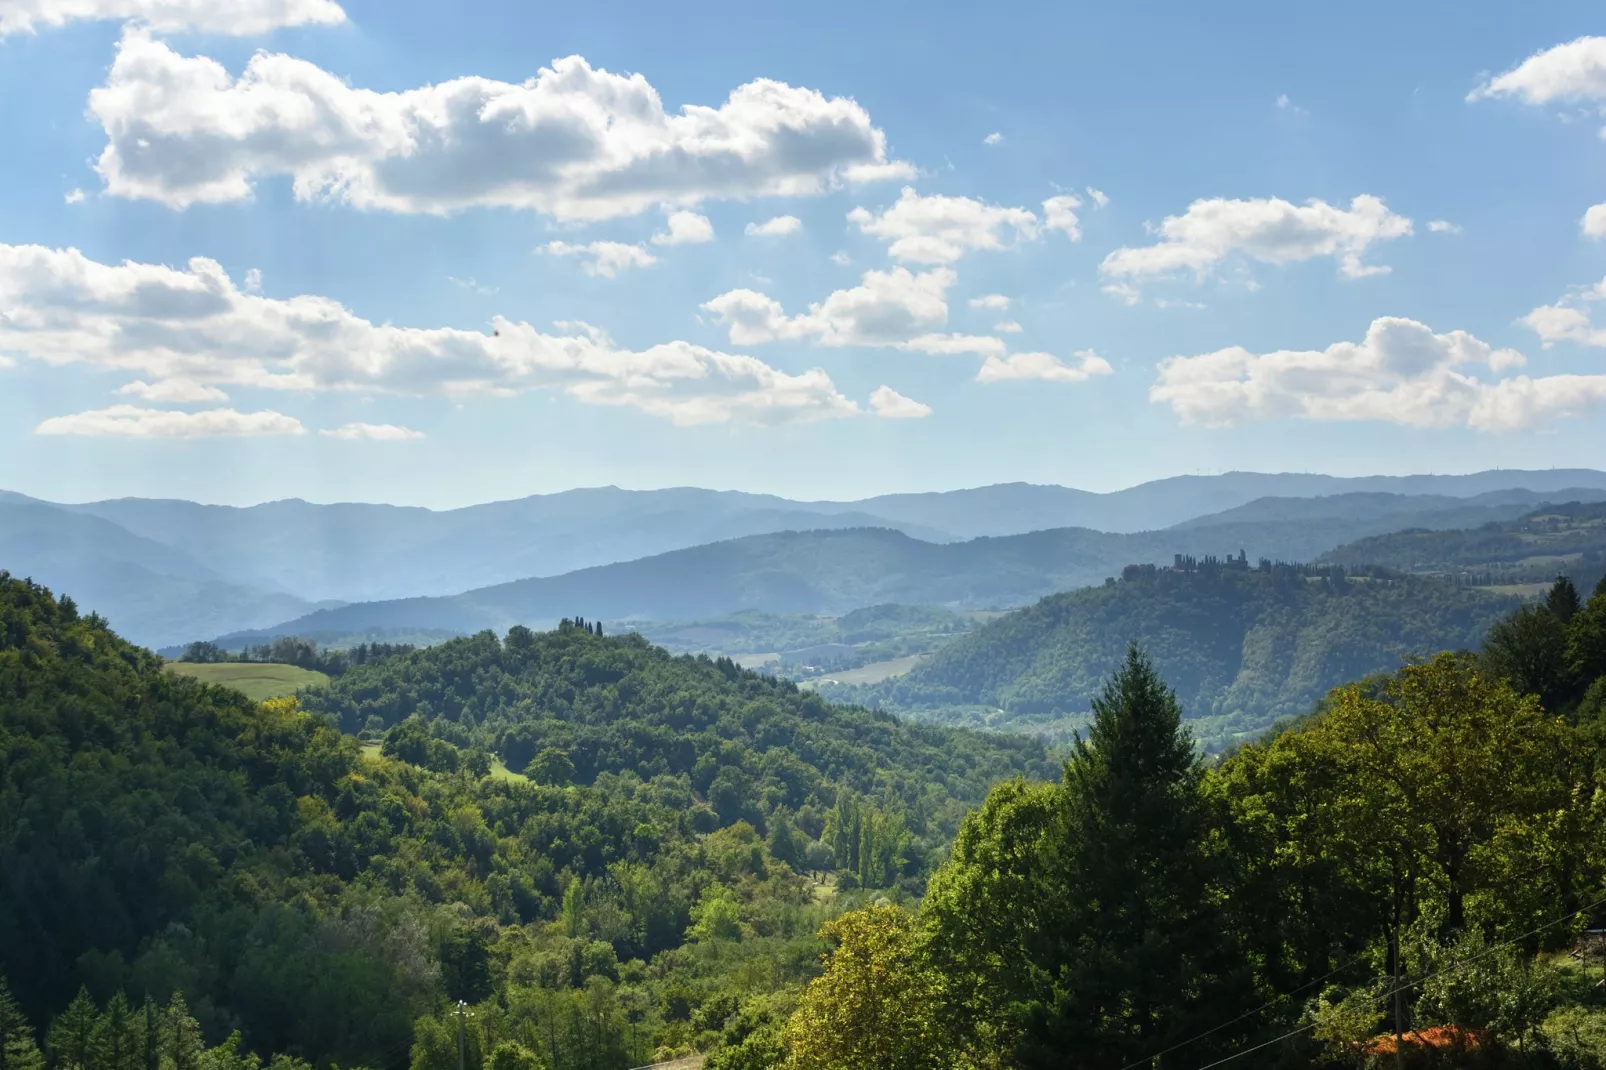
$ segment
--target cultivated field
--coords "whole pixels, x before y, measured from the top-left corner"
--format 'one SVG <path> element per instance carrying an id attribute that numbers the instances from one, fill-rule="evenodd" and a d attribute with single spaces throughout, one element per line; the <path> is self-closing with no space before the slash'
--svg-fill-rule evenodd
<path id="1" fill-rule="evenodd" d="M 171 662 L 166 667 L 168 671 L 239 690 L 255 701 L 292 695 L 301 688 L 327 685 L 330 678 L 323 673 L 283 664 L 261 663 L 215 663 L 207 664 L 180 662 Z"/>

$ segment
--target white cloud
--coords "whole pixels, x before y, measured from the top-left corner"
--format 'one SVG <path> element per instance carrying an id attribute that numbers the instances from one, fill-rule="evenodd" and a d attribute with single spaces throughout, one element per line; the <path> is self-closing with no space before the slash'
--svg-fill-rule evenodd
<path id="1" fill-rule="evenodd" d="M 242 413 L 229 408 L 191 412 L 150 409 L 132 405 L 117 405 L 108 408 L 46 419 L 35 428 L 40 435 L 180 439 L 229 436 L 276 436 L 305 434 L 305 428 L 295 418 L 273 411 Z"/>
<path id="2" fill-rule="evenodd" d="M 1011 320 L 997 322 L 993 328 L 996 332 L 1003 333 L 1018 333 L 1022 332 L 1023 328 L 1018 322 Z"/>
<path id="3" fill-rule="evenodd" d="M 217 387 L 181 378 L 168 378 L 151 384 L 138 379 L 116 390 L 118 395 L 135 397 L 148 402 L 180 404 L 227 401 L 229 396 Z"/>
<path id="4" fill-rule="evenodd" d="M 401 426 L 385 424 L 359 423 L 347 423 L 335 429 L 323 430 L 318 433 L 322 436 L 345 440 L 397 441 L 419 439 L 426 437 L 424 433 Z"/>
<path id="5" fill-rule="evenodd" d="M 1428 222 L 1427 227 L 1430 232 L 1437 233 L 1460 234 L 1464 230 L 1461 226 L 1452 222 L 1444 220 L 1433 220 Z"/>
<path id="6" fill-rule="evenodd" d="M 938 195 L 922 196 L 910 187 L 904 187 L 897 202 L 878 215 L 860 206 L 847 215 L 862 231 L 889 241 L 888 254 L 900 261 L 923 264 L 950 264 L 972 250 L 1001 250 L 1038 237 L 1042 229 L 1062 229 L 1074 240 L 1080 237 L 1073 209 L 1079 202 L 1072 196 L 1055 197 L 1043 203 L 1048 222 L 1043 223 L 1028 209 L 997 206 L 969 198 Z"/>
<path id="7" fill-rule="evenodd" d="M 1606 37 L 1585 37 L 1535 53 L 1515 68 L 1485 82 L 1467 96 L 1469 102 L 1492 97 L 1515 97 L 1530 105 L 1541 105 L 1556 102 L 1585 102 L 1606 100 Z"/>
<path id="8" fill-rule="evenodd" d="M 1000 132 L 995 131 L 988 134 L 983 138 L 983 144 L 990 146 L 995 146 L 1003 142 L 1004 138 Z"/>
<path id="9" fill-rule="evenodd" d="M 661 245 L 695 244 L 713 241 L 716 235 L 711 223 L 707 217 L 698 213 L 686 210 L 668 212 L 665 231 L 654 234 L 651 239 L 653 243 Z"/>
<path id="10" fill-rule="evenodd" d="M 481 284 L 474 277 L 460 278 L 448 275 L 447 280 L 460 288 L 482 296 L 490 296 L 500 293 L 500 288 Z M 249 287 L 251 279 L 248 272 L 247 281 L 247 292 L 252 292 Z"/>
<path id="11" fill-rule="evenodd" d="M 798 217 L 790 215 L 780 215 L 772 218 L 762 223 L 748 223 L 744 232 L 749 236 L 772 237 L 786 236 L 794 233 L 801 228 L 801 221 Z"/>
<path id="12" fill-rule="evenodd" d="M 1380 198 L 1368 195 L 1354 197 L 1348 210 L 1313 199 L 1300 206 L 1278 198 L 1245 200 L 1211 199 L 1194 201 L 1183 215 L 1166 217 L 1157 230 L 1163 240 L 1152 246 L 1119 249 L 1107 255 L 1100 268 L 1105 275 L 1134 278 L 1190 271 L 1202 276 L 1235 252 L 1261 262 L 1283 264 L 1321 257 L 1336 257 L 1342 274 L 1352 278 L 1387 273 L 1388 267 L 1364 264 L 1362 258 L 1371 244 L 1412 234 L 1412 220 L 1391 212 Z"/>
<path id="13" fill-rule="evenodd" d="M 1279 94 L 1275 101 L 1276 106 L 1280 109 L 1288 109 L 1292 103 L 1290 97 L 1286 93 Z"/>
<path id="14" fill-rule="evenodd" d="M 844 251 L 839 250 L 831 255 L 830 260 L 839 266 L 849 266 L 852 262 L 851 257 Z"/>
<path id="15" fill-rule="evenodd" d="M 969 299 L 968 303 L 970 308 L 1004 311 L 1011 307 L 1012 299 L 1006 295 L 996 294 L 988 294 Z"/>
<path id="16" fill-rule="evenodd" d="M 1606 298 L 1606 278 L 1592 286 L 1578 288 L 1556 304 L 1537 307 L 1521 320 L 1539 336 L 1544 347 L 1548 348 L 1560 341 L 1569 341 L 1596 347 L 1606 347 L 1606 328 L 1598 328 L 1593 323 L 1589 308 L 1591 304 Z"/>
<path id="17" fill-rule="evenodd" d="M 1063 231 L 1071 241 L 1080 241 L 1081 235 L 1078 218 L 1074 210 L 1081 206 L 1081 201 L 1073 195 L 1061 195 L 1046 199 L 1043 203 L 1045 229 Z"/>
<path id="18" fill-rule="evenodd" d="M 78 204 L 84 201 L 86 196 L 83 189 L 75 188 L 64 195 L 64 202 L 69 205 L 73 205 Z"/>
<path id="19" fill-rule="evenodd" d="M 1581 230 L 1587 237 L 1598 238 L 1606 237 L 1606 203 L 1591 206 L 1585 213 L 1581 221 Z"/>
<path id="20" fill-rule="evenodd" d="M 605 219 L 640 213 L 654 206 L 693 207 L 708 199 L 813 195 L 845 182 L 898 177 L 911 169 L 886 158 L 885 137 L 856 102 L 765 79 L 739 86 L 718 108 L 690 104 L 671 114 L 644 76 L 612 74 L 574 56 L 558 60 L 521 85 L 470 76 L 398 93 L 358 89 L 311 63 L 280 54 L 257 52 L 237 79 L 213 59 L 180 55 L 140 30 L 124 34 L 105 86 L 91 92 L 89 108 L 109 137 L 97 169 L 112 195 L 157 200 L 172 207 L 246 200 L 262 177 L 289 176 L 299 200 L 327 199 L 370 210 L 441 214 L 479 205 L 531 209 L 565 221 Z"/>
<path id="21" fill-rule="evenodd" d="M 0 351 L 56 366 L 79 365 L 140 376 L 140 391 L 180 391 L 177 381 L 209 387 L 418 396 L 514 395 L 537 390 L 560 390 L 586 404 L 633 407 L 683 424 L 732 421 L 772 423 L 850 416 L 863 412 L 819 368 L 790 375 L 747 355 L 723 353 L 676 340 L 635 352 L 618 346 L 603 330 L 566 322 L 552 335 L 523 322 L 494 318 L 489 331 L 373 324 L 328 298 L 306 295 L 279 300 L 243 292 L 215 261 L 197 258 L 184 269 L 138 263 L 102 264 L 74 250 L 0 245 L 0 290 L 7 298 L 0 320 Z M 153 434 L 165 428 L 194 428 L 223 417 L 119 407 L 94 416 L 74 417 L 72 426 L 106 426 L 108 433 Z"/>
<path id="22" fill-rule="evenodd" d="M 1034 380 L 1072 383 L 1085 381 L 1093 376 L 1110 374 L 1113 370 L 1107 361 L 1089 349 L 1075 354 L 1077 361 L 1074 365 L 1065 363 L 1053 355 L 1045 352 L 1018 353 L 1005 357 L 995 355 L 988 357 L 976 376 L 977 381 L 987 383 L 1015 380 Z"/>
<path id="23" fill-rule="evenodd" d="M 1141 293 L 1134 287 L 1126 283 L 1108 283 L 1101 286 L 1101 291 L 1117 298 L 1130 307 L 1139 304 L 1141 300 Z"/>
<path id="24" fill-rule="evenodd" d="M 932 414 L 932 409 L 927 405 L 904 396 L 886 385 L 882 385 L 872 392 L 869 399 L 870 405 L 877 416 L 892 419 L 915 419 L 927 417 Z"/>
<path id="25" fill-rule="evenodd" d="M 245 273 L 242 288 L 246 294 L 261 294 L 263 278 L 261 269 L 252 268 Z"/>
<path id="26" fill-rule="evenodd" d="M 540 251 L 559 257 L 581 257 L 581 265 L 586 274 L 613 279 L 621 270 L 650 266 L 658 259 L 640 245 L 609 241 L 600 241 L 582 244 L 572 244 L 559 240 L 540 247 Z"/>
<path id="27" fill-rule="evenodd" d="M 345 12 L 331 0 L 193 0 L 0 0 L 0 36 L 59 27 L 74 21 L 138 21 L 161 33 L 193 33 L 243 35 L 259 35 L 280 27 L 314 24 L 337 24 L 345 21 Z"/>
<path id="28" fill-rule="evenodd" d="M 1522 366 L 1526 359 L 1514 350 L 1494 348 L 1462 330 L 1436 335 L 1429 327 L 1407 318 L 1375 319 L 1361 342 L 1339 342 L 1323 350 L 1253 353 L 1239 346 L 1196 356 L 1178 356 L 1160 362 L 1150 401 L 1169 405 L 1187 423 L 1222 427 L 1256 419 L 1295 418 L 1328 421 L 1379 421 L 1429 428 L 1465 427 L 1487 431 L 1518 430 L 1546 425 L 1559 418 L 1577 416 L 1606 401 L 1606 375 L 1515 376 L 1481 379 L 1475 372 L 1497 373 Z"/>
<path id="29" fill-rule="evenodd" d="M 1103 208 L 1107 206 L 1109 202 L 1109 197 L 1102 191 L 1088 185 L 1085 190 L 1089 197 L 1093 202 L 1097 208 Z"/>
<path id="30" fill-rule="evenodd" d="M 899 348 L 934 354 L 1001 353 L 1006 348 L 1001 340 L 989 337 L 941 333 L 949 315 L 945 291 L 957 280 L 953 271 L 942 267 L 918 274 L 898 266 L 888 271 L 866 271 L 859 286 L 832 292 L 824 301 L 812 304 L 806 312 L 790 316 L 776 299 L 752 289 L 729 290 L 700 306 L 727 327 L 733 345 L 760 344 L 777 340 L 810 338 L 822 346 Z"/>

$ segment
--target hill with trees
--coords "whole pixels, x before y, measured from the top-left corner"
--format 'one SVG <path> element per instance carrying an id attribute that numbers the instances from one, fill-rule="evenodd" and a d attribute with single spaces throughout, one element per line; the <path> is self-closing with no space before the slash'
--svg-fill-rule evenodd
<path id="1" fill-rule="evenodd" d="M 1063 1067 L 1067 1050 L 1091 1065 L 1359 1066 L 1375 1063 L 1596 1070 L 1606 1058 L 1606 1006 L 1587 934 L 1606 922 L 1606 584 L 1585 603 L 1569 582 L 1498 620 L 1480 654 L 1443 654 L 1328 693 L 1309 717 L 1205 764 L 1163 671 L 1132 647 L 1092 695 L 1088 730 L 1058 769 L 1029 741 L 903 724 L 707 658 L 676 656 L 574 619 L 547 633 L 485 634 L 351 662 L 329 688 L 264 703 L 172 675 L 63 598 L 0 576 L 0 974 L 0 1040 L 7 1070 L 161 1070 L 334 1070 L 615 1070 L 700 1051 L 709 1070 Z M 1258 573 L 1192 561 L 1173 581 L 1241 582 Z M 1373 574 L 1321 597 L 1364 599 L 1364 588 L 1427 589 Z M 1319 588 L 1337 575 L 1290 569 L 1263 579 Z"/>
<path id="2" fill-rule="evenodd" d="M 1142 645 L 1182 701 L 1194 732 L 1214 748 L 1257 734 L 1282 718 L 1304 715 L 1329 690 L 1348 680 L 1394 670 L 1409 656 L 1477 647 L 1492 624 L 1511 609 L 1514 600 L 1429 578 L 1260 562 L 1184 558 L 1178 567 L 1129 566 L 1120 580 L 1105 585 L 1057 594 L 997 619 L 939 649 L 907 675 L 869 688 L 821 687 L 831 698 L 859 700 L 914 716 L 1027 730 L 1064 731 L 1084 719 L 1103 681 L 1119 666 L 1129 643 Z"/>
<path id="3" fill-rule="evenodd" d="M 790 684 L 705 658 L 674 657 L 634 636 L 606 637 L 574 621 L 551 633 L 486 634 L 350 663 L 330 688 L 265 702 L 177 675 L 64 598 L 0 573 L 0 977 L 10 978 L 16 1003 L 0 998 L 7 1063 L 38 1035 L 57 1066 L 121 1070 L 138 1050 L 161 1052 L 162 1066 L 241 1067 L 246 1056 L 349 1066 L 454 1070 L 459 1052 L 444 1010 L 458 999 L 496 1007 L 478 1012 L 472 1058 L 502 1067 L 639 1066 L 657 1053 L 716 1047 L 736 1006 L 785 994 L 817 971 L 818 928 L 833 912 L 870 898 L 916 894 L 964 815 L 995 781 L 1053 771 L 1035 742 L 900 723 L 883 714 L 832 706 Z"/>
<path id="4" fill-rule="evenodd" d="M 1606 571 L 1606 503 L 1572 503 L 1543 506 L 1520 517 L 1462 530 L 1405 530 L 1358 540 L 1324 553 L 1321 560 L 1345 566 L 1364 561 L 1403 571 L 1438 574 L 1487 585 L 1548 583 L 1560 572 L 1566 572 L 1578 585 L 1588 590 Z"/>

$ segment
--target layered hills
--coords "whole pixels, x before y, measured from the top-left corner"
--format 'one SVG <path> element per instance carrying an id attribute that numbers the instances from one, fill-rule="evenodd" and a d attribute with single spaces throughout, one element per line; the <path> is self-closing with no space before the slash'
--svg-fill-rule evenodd
<path id="1" fill-rule="evenodd" d="M 740 611 L 838 613 L 884 601 L 1009 606 L 1067 586 L 1098 582 L 1131 561 L 1167 562 L 1176 553 L 1249 552 L 1285 560 L 1308 560 L 1353 540 L 1408 528 L 1465 527 L 1514 519 L 1542 501 L 1593 501 L 1606 494 L 1606 474 L 1578 470 L 1342 480 L 1319 476 L 1242 474 L 1163 480 L 1107 495 L 1020 483 L 933 494 L 892 495 L 855 502 L 796 502 L 770 496 L 683 488 L 654 491 L 581 490 L 444 511 L 362 504 L 316 505 L 294 500 L 240 508 L 134 498 L 64 506 L 0 492 L 0 566 L 78 595 L 85 606 L 111 617 L 134 638 L 157 646 L 276 627 L 346 640 L 352 633 L 306 615 L 344 603 L 377 603 L 348 615 L 368 621 L 398 615 L 424 623 L 406 630 L 409 638 L 525 621 L 545 624 L 595 603 L 595 615 L 687 619 Z M 901 545 L 850 533 L 807 550 L 796 540 L 768 538 L 783 532 L 857 532 L 868 527 L 908 537 Z M 655 574 L 689 565 L 703 592 L 675 591 L 675 577 Z M 908 576 L 886 575 L 861 592 L 860 578 L 886 566 Z M 961 542 L 969 548 L 946 557 L 926 548 Z M 704 582 L 713 571 L 733 575 L 719 590 Z M 621 583 L 638 589 L 636 598 L 618 596 Z M 665 556 L 701 548 L 689 558 Z"/>
<path id="2" fill-rule="evenodd" d="M 1178 694 L 1196 732 L 1208 745 L 1220 746 L 1261 733 L 1281 718 L 1306 714 L 1332 688 L 1345 681 L 1396 670 L 1409 658 L 1448 649 L 1476 649 L 1492 623 L 1511 610 L 1516 599 L 1434 578 L 1386 573 L 1348 574 L 1341 568 L 1265 565 L 1257 568 L 1246 562 L 1196 562 L 1181 569 L 1129 568 L 1118 582 L 1054 595 L 992 621 L 938 649 L 907 675 L 870 688 L 821 687 L 832 699 L 861 701 L 917 717 L 1019 730 L 1062 732 L 1083 723 L 1100 683 L 1119 666 L 1130 643 L 1143 647 Z"/>

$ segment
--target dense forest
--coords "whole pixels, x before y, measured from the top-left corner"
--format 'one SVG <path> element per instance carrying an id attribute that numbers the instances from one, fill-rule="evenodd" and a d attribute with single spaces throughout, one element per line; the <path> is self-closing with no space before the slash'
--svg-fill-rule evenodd
<path id="1" fill-rule="evenodd" d="M 36 585 L 0 578 L 0 975 L 0 1040 L 7 1070 L 239 1070 L 349 1067 L 494 1070 L 611 1069 L 702 1051 L 711 1070 L 1061 1067 L 1192 1066 L 1491 1065 L 1597 1070 L 1606 1063 L 1606 993 L 1590 931 L 1606 921 L 1606 583 L 1585 603 L 1567 580 L 1497 621 L 1478 653 L 1444 653 L 1332 691 L 1301 721 L 1206 764 L 1158 664 L 1130 646 L 1092 697 L 1092 722 L 1061 764 L 1028 740 L 901 723 L 708 658 L 677 656 L 575 619 L 548 633 L 485 634 L 353 663 L 329 687 L 262 704 L 161 671 L 160 661 Z"/>
<path id="2" fill-rule="evenodd" d="M 1483 584 L 1524 584 L 1547 581 L 1559 571 L 1565 571 L 1586 590 L 1606 574 L 1606 503 L 1572 503 L 1536 509 L 1517 519 L 1458 530 L 1409 529 L 1365 538 L 1327 552 L 1320 560 L 1345 566 L 1363 563 L 1406 571 L 1434 573 Z"/>
<path id="3" fill-rule="evenodd" d="M 554 632 L 482 635 L 351 664 L 330 690 L 263 704 L 162 671 L 160 659 L 120 640 L 102 620 L 32 584 L 0 577 L 0 975 L 9 978 L 23 1017 L 4 1026 L 18 1037 L 64 1014 L 98 1037 L 126 1018 L 170 1046 L 176 1031 L 217 1046 L 238 1032 L 238 1051 L 350 1066 L 435 1068 L 425 1053 L 434 1016 L 456 999 L 478 1005 L 486 1058 L 504 1040 L 556 1067 L 637 1065 L 657 1054 L 716 1048 L 735 1012 L 764 1016 L 817 967 L 820 924 L 857 900 L 914 896 L 965 813 L 996 780 L 1053 772 L 1039 744 L 900 723 L 885 715 L 834 707 L 788 683 L 570 622 Z M 57 1066 L 65 1058 L 53 1032 L 44 1034 Z M 455 1066 L 455 1045 L 444 1046 L 438 1068 Z"/>
<path id="4" fill-rule="evenodd" d="M 1249 738 L 1283 718 L 1305 714 L 1327 691 L 1343 682 L 1399 667 L 1407 656 L 1477 647 L 1491 624 L 1512 607 L 1513 600 L 1427 578 L 1394 575 L 1378 570 L 1252 564 L 1239 556 L 1231 559 L 1181 559 L 1181 568 L 1128 567 L 1119 581 L 1051 596 L 945 645 L 903 677 L 870 688 L 826 687 L 828 697 L 861 701 L 921 717 L 1063 733 L 1084 723 L 1093 697 L 1121 662 L 1128 643 L 1139 643 L 1180 697 L 1195 734 L 1214 749 Z"/>

